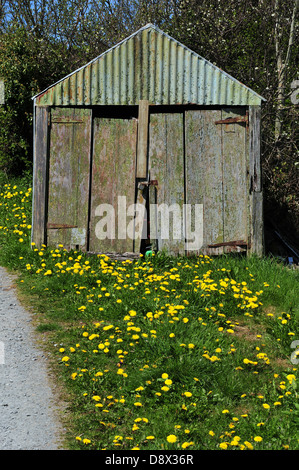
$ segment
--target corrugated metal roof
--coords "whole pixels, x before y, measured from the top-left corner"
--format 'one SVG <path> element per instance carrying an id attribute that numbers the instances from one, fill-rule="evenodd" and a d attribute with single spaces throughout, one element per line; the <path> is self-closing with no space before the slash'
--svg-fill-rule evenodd
<path id="1" fill-rule="evenodd" d="M 54 105 L 59 106 L 82 105 L 136 105 L 141 100 L 149 100 L 150 104 L 162 105 L 185 104 L 212 105 L 260 105 L 264 98 L 162 31 L 152 24 L 148 24 L 92 61 L 70 74 L 34 97 L 35 105 Z"/>

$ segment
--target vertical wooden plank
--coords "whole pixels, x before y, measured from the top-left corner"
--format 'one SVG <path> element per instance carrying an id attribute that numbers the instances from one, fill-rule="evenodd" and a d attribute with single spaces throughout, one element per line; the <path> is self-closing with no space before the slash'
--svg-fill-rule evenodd
<path id="1" fill-rule="evenodd" d="M 261 166 L 260 157 L 260 128 L 261 110 L 260 106 L 249 106 L 249 149 L 250 171 L 250 181 L 251 191 L 257 191 L 257 192 L 262 190 Z"/>
<path id="2" fill-rule="evenodd" d="M 158 231 L 158 222 L 157 199 L 157 189 L 156 185 L 150 185 L 148 194 L 149 202 L 149 212 L 148 216 L 150 217 L 150 228 L 149 232 L 150 242 L 152 249 L 155 253 L 158 249 L 158 238 L 159 240 Z M 157 176 L 154 169 L 150 169 L 150 180 L 156 180 Z"/>
<path id="3" fill-rule="evenodd" d="M 136 203 L 136 209 L 134 229 L 134 238 L 133 251 L 136 253 L 140 253 L 149 243 L 149 238 L 148 215 L 148 211 L 149 187 L 145 185 L 138 181 L 136 181 L 137 190 Z"/>
<path id="4" fill-rule="evenodd" d="M 258 256 L 262 256 L 264 251 L 264 242 L 263 219 L 263 194 L 260 190 L 260 192 L 252 192 L 252 231 L 251 248 L 250 252 L 255 254 Z"/>
<path id="5" fill-rule="evenodd" d="M 249 106 L 249 161 L 250 197 L 251 227 L 250 236 L 251 234 L 251 247 L 250 252 L 262 257 L 264 250 L 264 241 L 263 218 L 263 202 L 262 181 L 260 155 L 260 126 L 261 110 L 260 106 Z"/>
<path id="6" fill-rule="evenodd" d="M 223 160 L 223 207 L 224 229 L 224 242 L 240 240 L 248 241 L 248 189 L 247 184 L 248 174 L 248 170 L 246 162 L 246 122 L 237 122 L 228 124 L 218 124 L 222 131 L 223 149 L 222 162 Z M 246 108 L 222 108 L 222 120 L 229 118 L 245 118 Z"/>
<path id="7" fill-rule="evenodd" d="M 33 200 L 32 223 L 32 241 L 39 247 L 46 242 L 46 217 L 47 197 L 48 175 L 48 121 L 49 107 L 35 107 L 35 131 L 34 154 L 33 177 Z"/>
<path id="8" fill-rule="evenodd" d="M 221 127 L 215 125 L 215 121 L 221 119 L 221 111 L 212 109 L 208 110 L 201 110 L 185 111 L 185 142 L 186 148 L 185 152 L 186 204 L 203 204 L 203 246 L 199 251 L 206 254 L 220 253 L 222 249 L 208 249 L 207 245 L 223 242 L 223 205 L 222 182 L 222 170 Z M 194 220 L 186 219 L 186 226 L 190 226 L 194 232 Z M 187 252 L 190 248 L 190 244 L 187 243 Z"/>
<path id="9" fill-rule="evenodd" d="M 136 178 L 147 178 L 147 164 L 148 142 L 148 135 L 149 113 L 149 102 L 146 100 L 139 100 L 138 125 L 138 129 L 137 152 L 137 161 Z"/>
<path id="10" fill-rule="evenodd" d="M 172 114 L 162 113 L 160 114 L 150 114 L 149 137 L 149 164 L 150 172 L 158 182 L 156 189 L 157 205 L 157 236 L 158 250 L 165 250 L 172 254 L 185 254 L 185 248 L 184 226 L 183 215 L 184 193 L 184 137 L 183 114 L 179 113 Z"/>
<path id="11" fill-rule="evenodd" d="M 94 133 L 91 199 L 90 244 L 90 252 L 113 252 L 118 253 L 133 252 L 134 226 L 134 212 L 132 206 L 135 202 L 135 180 L 137 133 L 137 121 L 132 119 L 94 118 Z M 126 215 L 131 205 L 131 211 L 127 219 Z M 101 238 L 108 229 L 107 238 Z M 127 231 L 129 225 L 130 231 Z"/>
<path id="12" fill-rule="evenodd" d="M 49 190 L 47 242 L 49 246 L 54 246 L 60 243 L 66 248 L 86 250 L 87 246 L 88 220 L 89 184 L 91 129 L 91 110 L 76 108 L 52 108 L 51 114 L 50 156 L 49 171 Z"/>

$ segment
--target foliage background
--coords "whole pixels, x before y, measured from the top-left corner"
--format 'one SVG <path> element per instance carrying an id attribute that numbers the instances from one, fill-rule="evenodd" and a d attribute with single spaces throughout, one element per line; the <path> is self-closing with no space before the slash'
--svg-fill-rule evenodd
<path id="1" fill-rule="evenodd" d="M 299 77 L 298 67 L 299 49 L 298 35 L 299 27 L 299 0 L 291 0 L 167 0 L 1 0 L 0 5 L 0 75 L 5 81 L 5 105 L 0 106 L 0 168 L 9 175 L 21 175 L 32 172 L 32 96 L 100 54 L 147 23 L 151 22 L 266 98 L 262 113 L 262 160 L 265 201 L 266 247 L 272 250 L 271 231 L 276 228 L 299 246 L 299 170 L 298 117 L 298 99 L 291 100 L 292 86 Z"/>

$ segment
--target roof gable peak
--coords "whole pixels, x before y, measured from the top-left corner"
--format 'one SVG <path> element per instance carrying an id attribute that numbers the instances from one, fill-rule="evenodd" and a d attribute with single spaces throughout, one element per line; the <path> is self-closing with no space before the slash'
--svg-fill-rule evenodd
<path id="1" fill-rule="evenodd" d="M 139 100 L 146 99 L 152 104 L 245 105 L 253 104 L 260 105 L 264 99 L 252 90 L 151 23 L 144 26 L 91 61 L 63 78 L 40 93 L 33 97 L 36 105 L 55 105 L 59 106 L 78 105 L 137 105 Z"/>

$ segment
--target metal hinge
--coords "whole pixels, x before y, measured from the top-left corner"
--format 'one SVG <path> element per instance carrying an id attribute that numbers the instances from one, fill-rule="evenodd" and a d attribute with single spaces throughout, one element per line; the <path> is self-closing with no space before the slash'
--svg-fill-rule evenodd
<path id="1" fill-rule="evenodd" d="M 53 123 L 66 124 L 77 124 L 84 123 L 84 120 L 80 119 L 76 119 L 58 118 L 52 118 L 54 119 L 49 119 L 49 125 Z"/>
<path id="2" fill-rule="evenodd" d="M 247 127 L 249 124 L 249 120 L 248 113 L 247 111 L 245 116 L 240 116 L 233 118 L 228 118 L 221 120 L 215 121 L 215 124 L 223 124 L 240 123 L 245 122 Z"/>
<path id="3" fill-rule="evenodd" d="M 47 223 L 47 229 L 63 229 L 74 228 L 78 228 L 78 226 L 76 225 L 63 224 Z"/>
<path id="4" fill-rule="evenodd" d="M 208 245 L 209 248 L 223 247 L 228 246 L 247 246 L 248 248 L 248 244 L 246 241 L 242 240 L 238 240 L 236 241 L 232 241 L 224 242 L 213 244 Z"/>

